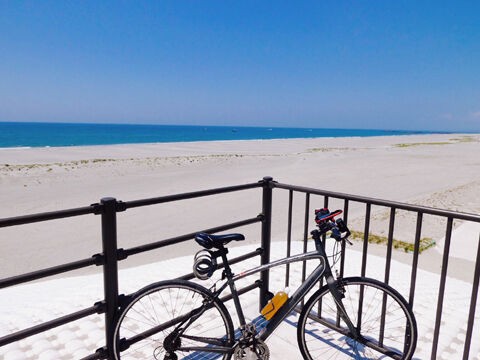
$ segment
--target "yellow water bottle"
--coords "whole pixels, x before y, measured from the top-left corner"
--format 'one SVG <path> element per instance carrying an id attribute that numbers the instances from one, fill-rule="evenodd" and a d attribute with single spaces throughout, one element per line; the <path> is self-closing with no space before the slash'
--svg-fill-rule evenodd
<path id="1" fill-rule="evenodd" d="M 270 320 L 275 314 L 285 303 L 288 299 L 288 288 L 283 291 L 281 291 L 277 292 L 274 296 L 265 306 L 261 311 L 261 313 L 265 318 L 266 320 Z"/>

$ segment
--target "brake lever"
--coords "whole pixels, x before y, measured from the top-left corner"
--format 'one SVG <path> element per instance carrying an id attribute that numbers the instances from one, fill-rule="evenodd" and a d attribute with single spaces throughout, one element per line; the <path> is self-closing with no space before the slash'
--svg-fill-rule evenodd
<path id="1" fill-rule="evenodd" d="M 343 238 L 343 240 L 345 240 L 349 245 L 353 245 L 353 244 L 348 238 L 351 234 L 350 229 L 349 231 L 348 227 L 344 226 L 346 227 L 346 234 Z"/>

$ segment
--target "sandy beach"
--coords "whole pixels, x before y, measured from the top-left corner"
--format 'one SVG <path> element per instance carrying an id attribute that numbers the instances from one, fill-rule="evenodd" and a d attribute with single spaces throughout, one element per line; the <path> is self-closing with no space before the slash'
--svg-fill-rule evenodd
<path id="1" fill-rule="evenodd" d="M 480 214 L 480 134 L 443 134 L 356 138 L 339 138 L 181 143 L 53 148 L 0 149 L 0 218 L 86 206 L 108 196 L 126 201 L 259 181 L 267 174 L 279 182 L 476 214 Z M 261 193 L 259 189 L 243 192 L 134 209 L 118 214 L 118 242 L 120 247 L 130 247 L 255 216 L 261 211 Z M 101 251 L 100 217 L 83 216 L 75 218 L 1 229 L 2 260 L 0 270 L 2 278 L 89 257 Z M 453 281 L 471 283 L 480 230 L 478 224 L 455 222 L 449 274 Z M 441 220 L 426 217 L 421 235 L 433 239 L 437 245 L 421 254 L 419 267 L 427 272 L 439 274 L 441 267 L 442 244 L 446 226 Z M 120 264 L 123 269 L 193 254 L 197 249 L 186 243 L 129 258 Z M 284 241 L 286 232 L 287 192 L 274 192 L 272 241 Z M 410 242 L 415 233 L 415 217 L 399 211 L 394 237 Z M 385 209 L 373 207 L 371 233 L 385 236 L 388 213 Z M 293 201 L 299 218 L 293 222 L 294 241 L 303 237 L 304 198 L 300 196 Z M 376 256 L 368 264 L 367 275 L 374 273 L 385 251 L 382 245 L 371 245 L 369 251 Z M 353 229 L 362 230 L 364 209 L 352 206 L 348 222 Z M 259 226 L 238 230 L 247 234 L 247 245 L 258 244 Z M 400 264 L 409 264 L 412 256 L 401 251 L 394 251 L 394 259 Z M 73 272 L 67 276 L 82 275 L 102 270 L 97 268 Z M 311 207 L 323 207 L 322 197 L 313 197 Z M 359 243 L 350 248 L 353 254 L 362 250 Z M 333 201 L 331 208 L 342 207 L 342 203 Z"/>
<path id="2" fill-rule="evenodd" d="M 102 197 L 109 196 L 126 201 L 231 185 L 255 182 L 268 175 L 279 182 L 471 213 L 480 214 L 480 135 L 447 134 L 354 138 L 335 138 L 147 144 L 58 148 L 0 149 L 1 218 L 85 206 L 99 201 Z M 248 193 L 238 193 L 207 199 L 198 199 L 128 211 L 119 215 L 119 246 L 127 247 L 255 216 L 261 211 L 259 190 Z M 90 256 L 100 250 L 99 217 L 85 216 L 76 218 L 2 229 L 0 235 L 4 257 L 0 269 L 2 276 L 9 276 Z M 275 193 L 272 238 L 281 241 L 285 236 L 286 193 Z M 124 266 L 131 266 L 188 253 L 188 246 L 166 251 L 158 251 L 127 260 Z M 399 213 L 396 237 L 412 237 L 412 216 Z M 423 234 L 441 242 L 445 229 L 434 220 L 425 219 Z M 363 210 L 352 208 L 349 218 L 351 225 L 361 230 Z M 385 233 L 384 221 L 379 221 L 379 225 L 372 224 L 372 232 Z M 303 237 L 303 224 L 294 224 L 294 236 Z M 374 216 L 380 220 L 385 218 L 385 209 L 372 209 Z M 313 207 L 322 207 L 323 200 L 312 199 Z M 297 212 L 303 213 L 302 199 L 298 199 Z M 259 233 L 255 230 L 250 240 L 256 243 Z M 18 250 L 22 248 L 36 249 L 33 253 Z M 466 257 L 470 257 L 475 250 L 467 249 Z"/>

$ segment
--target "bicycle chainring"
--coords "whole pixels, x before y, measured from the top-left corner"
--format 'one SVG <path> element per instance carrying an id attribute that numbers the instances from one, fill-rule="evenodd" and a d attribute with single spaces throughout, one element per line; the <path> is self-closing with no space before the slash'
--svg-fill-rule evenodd
<path id="1" fill-rule="evenodd" d="M 251 344 L 247 345 L 238 344 L 235 348 L 234 353 L 233 360 L 270 360 L 270 354 L 268 346 L 261 340 L 255 339 Z"/>

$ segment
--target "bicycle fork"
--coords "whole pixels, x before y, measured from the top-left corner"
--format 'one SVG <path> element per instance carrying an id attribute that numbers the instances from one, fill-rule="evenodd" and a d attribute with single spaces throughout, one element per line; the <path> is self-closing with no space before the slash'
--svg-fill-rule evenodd
<path id="1" fill-rule="evenodd" d="M 328 273 L 325 274 L 327 285 L 337 306 L 337 310 L 340 317 L 346 324 L 354 340 L 360 340 L 360 334 L 359 330 L 353 323 L 347 313 L 342 300 L 344 296 L 343 292 L 339 289 L 338 285 L 341 284 L 341 278 L 335 280 L 332 274 L 330 269 L 328 267 Z"/>
<path id="2" fill-rule="evenodd" d="M 327 285 L 337 307 L 338 314 L 340 317 L 346 324 L 354 340 L 358 340 L 361 338 L 359 330 L 353 323 L 347 313 L 342 300 L 344 298 L 344 294 L 338 285 L 343 286 L 341 277 L 339 277 L 335 280 L 329 263 L 326 260 L 325 263 L 324 278 L 326 279 Z M 325 250 L 324 245 L 320 238 L 320 232 L 317 230 L 313 230 L 311 234 L 315 242 L 316 249 L 327 259 L 327 256 Z"/>

